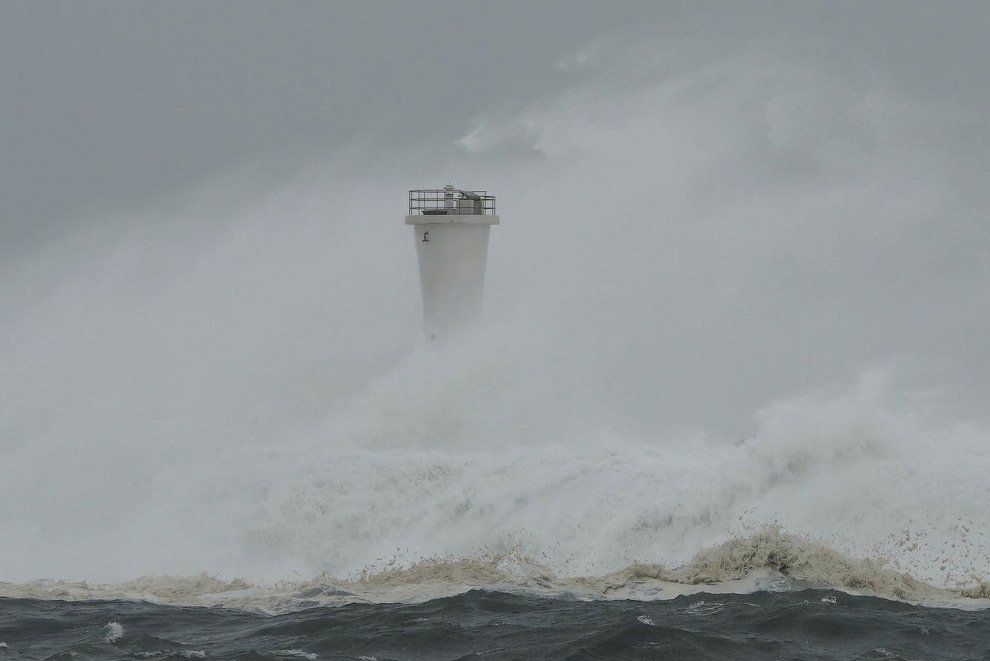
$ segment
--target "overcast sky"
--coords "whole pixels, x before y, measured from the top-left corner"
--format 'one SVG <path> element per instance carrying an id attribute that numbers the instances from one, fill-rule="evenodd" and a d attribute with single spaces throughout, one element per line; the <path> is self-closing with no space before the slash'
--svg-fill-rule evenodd
<path id="1" fill-rule="evenodd" d="M 736 54 L 763 50 L 782 58 L 805 58 L 832 66 L 872 67 L 911 93 L 969 105 L 974 113 L 985 113 L 990 95 L 985 38 L 990 12 L 983 2 L 565 2 L 380 2 L 142 1 L 36 2 L 8 0 L 0 4 L 0 79 L 4 96 L 0 108 L 0 249 L 4 257 L 27 250 L 97 211 L 141 210 L 158 196 L 190 187 L 244 163 L 261 163 L 275 175 L 292 172 L 309 159 L 319 159 L 360 137 L 374 160 L 402 144 L 423 141 L 450 148 L 472 118 L 489 109 L 512 108 L 569 88 L 590 71 L 560 64 L 570 57 L 596 45 L 629 43 L 660 48 L 671 57 L 670 66 L 688 68 Z M 969 158 L 983 158 L 989 146 L 985 132 L 949 136 Z"/>
<path id="2" fill-rule="evenodd" d="M 320 158 L 359 136 L 369 139 L 377 157 L 400 143 L 433 139 L 449 145 L 476 112 L 488 106 L 521 103 L 543 89 L 558 89 L 571 78 L 554 67 L 557 59 L 601 36 L 627 30 L 644 20 L 663 28 L 664 17 L 674 12 L 642 3 L 615 8 L 596 3 L 555 4 L 467 2 L 104 2 L 4 2 L 0 8 L 0 77 L 3 82 L 2 147 L 2 242 L 5 255 L 49 236 L 94 210 L 140 209 L 156 196 L 187 187 L 246 162 L 262 162 L 276 172 L 297 170 L 307 159 Z"/>

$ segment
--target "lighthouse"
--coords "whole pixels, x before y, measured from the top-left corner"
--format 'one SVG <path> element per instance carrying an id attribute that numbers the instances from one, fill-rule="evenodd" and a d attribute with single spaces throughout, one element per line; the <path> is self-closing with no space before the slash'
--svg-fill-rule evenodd
<path id="1" fill-rule="evenodd" d="M 495 198 L 484 191 L 460 190 L 449 184 L 442 189 L 415 189 L 409 191 L 409 203 L 406 224 L 413 226 L 418 262 L 424 314 L 424 327 L 427 338 L 438 341 L 448 338 L 477 322 L 480 317 L 490 228 L 500 223 L 495 208 Z"/>

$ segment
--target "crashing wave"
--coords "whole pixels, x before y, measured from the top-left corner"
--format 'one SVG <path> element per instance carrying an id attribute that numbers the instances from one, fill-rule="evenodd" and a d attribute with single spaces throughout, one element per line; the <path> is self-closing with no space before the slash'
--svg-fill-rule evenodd
<path id="1" fill-rule="evenodd" d="M 561 577 L 516 549 L 469 558 L 427 558 L 407 566 L 368 569 L 358 575 L 344 578 L 322 574 L 309 581 L 252 584 L 237 578 L 229 582 L 205 574 L 194 577 L 149 576 L 117 584 L 58 581 L 38 581 L 22 584 L 0 583 L 0 597 L 67 600 L 130 599 L 172 605 L 238 608 L 276 613 L 323 605 L 362 603 L 416 602 L 451 596 L 474 589 L 541 594 L 549 597 L 588 600 L 657 600 L 698 593 L 741 593 L 821 588 L 908 602 L 967 608 L 990 608 L 990 584 L 982 582 L 959 588 L 938 587 L 891 568 L 884 558 L 857 559 L 818 542 L 770 527 L 698 552 L 689 563 L 671 568 L 656 563 L 634 562 L 623 569 L 598 576 Z"/>

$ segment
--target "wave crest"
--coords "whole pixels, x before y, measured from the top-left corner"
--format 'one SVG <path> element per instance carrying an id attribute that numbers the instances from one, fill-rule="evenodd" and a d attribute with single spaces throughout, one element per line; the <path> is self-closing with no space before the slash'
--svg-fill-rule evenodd
<path id="1" fill-rule="evenodd" d="M 0 583 L 0 597 L 67 600 L 132 599 L 174 605 L 243 608 L 273 613 L 323 605 L 344 605 L 350 603 L 420 602 L 454 595 L 474 589 L 539 594 L 554 598 L 658 600 L 699 593 L 741 593 L 819 588 L 917 603 L 968 608 L 990 608 L 990 584 L 982 581 L 963 588 L 941 588 L 891 568 L 885 558 L 855 558 L 816 541 L 769 527 L 698 552 L 690 562 L 670 569 L 660 563 L 634 562 L 622 569 L 598 576 L 559 577 L 540 563 L 517 549 L 469 558 L 426 558 L 410 565 L 367 568 L 356 576 L 339 578 L 324 573 L 309 581 L 254 584 L 238 579 L 226 581 L 205 574 L 190 577 L 148 576 L 124 583 L 103 585 L 64 581 L 38 581 L 24 584 Z"/>

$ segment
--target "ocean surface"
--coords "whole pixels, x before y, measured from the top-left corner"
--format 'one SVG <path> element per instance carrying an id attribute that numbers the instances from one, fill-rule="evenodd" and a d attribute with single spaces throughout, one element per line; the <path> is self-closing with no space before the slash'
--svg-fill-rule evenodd
<path id="1" fill-rule="evenodd" d="M 189 577 L 151 576 L 114 585 L 50 580 L 0 584 L 0 659 L 98 659 L 159 658 L 454 659 L 484 657 L 497 659 L 634 658 L 809 659 L 990 659 L 990 595 L 986 583 L 966 588 L 938 587 L 884 567 L 885 563 L 849 557 L 823 545 L 771 529 L 700 552 L 690 563 L 673 569 L 638 562 L 604 576 L 557 576 L 546 567 L 515 552 L 471 559 L 431 559 L 336 580 L 325 574 L 309 581 L 252 584 L 239 578 L 228 582 L 208 575 Z"/>
<path id="2" fill-rule="evenodd" d="M 474 590 L 462 594 L 413 604 L 352 603 L 342 606 L 316 606 L 274 616 L 236 609 L 168 606 L 132 601 L 87 601 L 71 603 L 25 599 L 0 599 L 0 659 L 353 659 L 366 661 L 486 658 L 500 659 L 990 659 L 990 619 L 987 612 L 925 607 L 869 597 L 859 597 L 824 589 L 732 595 L 700 593 L 667 601 L 585 601 L 578 599 Z"/>

